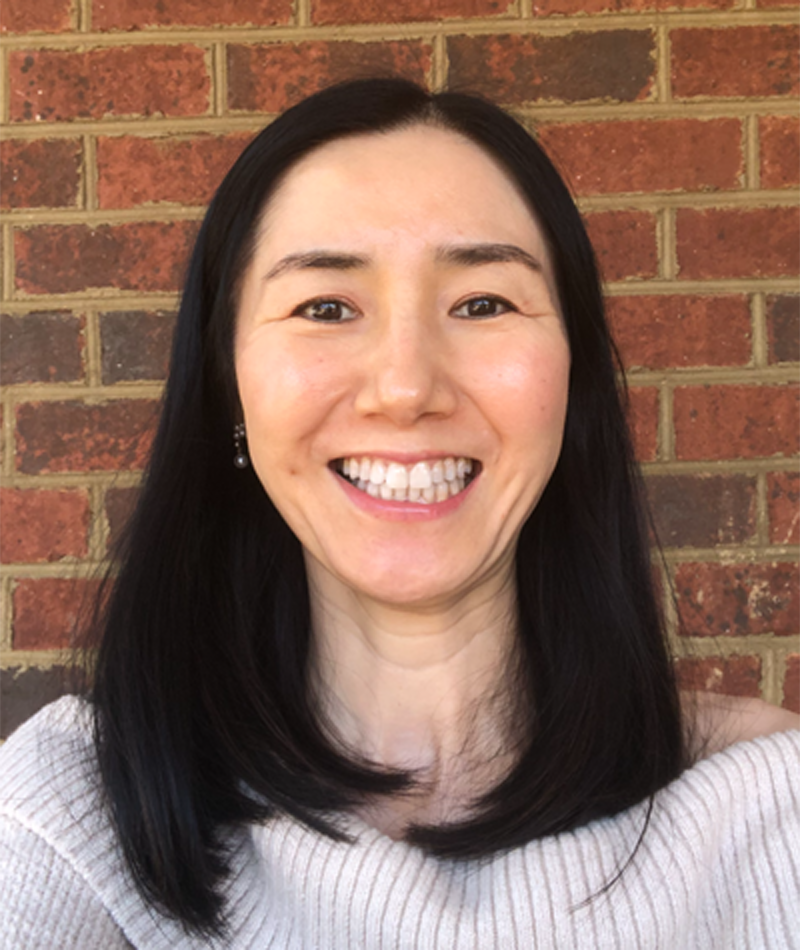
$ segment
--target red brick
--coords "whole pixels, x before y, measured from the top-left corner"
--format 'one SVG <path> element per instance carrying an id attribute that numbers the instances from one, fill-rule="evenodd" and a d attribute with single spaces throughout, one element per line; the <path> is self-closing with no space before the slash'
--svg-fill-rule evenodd
<path id="1" fill-rule="evenodd" d="M 686 279 L 712 279 L 746 277 L 763 277 L 793 275 L 800 269 L 800 209 L 789 207 L 772 207 L 748 209 L 679 209 L 676 217 L 679 276 Z"/>
<path id="2" fill-rule="evenodd" d="M 102 356 L 102 378 L 104 385 L 123 381 L 153 379 L 165 379 L 167 372 L 174 322 L 174 314 L 161 311 L 154 312 L 140 311 L 119 311 L 102 314 L 100 320 Z"/>
<path id="3" fill-rule="evenodd" d="M 119 47 L 84 51 L 50 50 L 9 51 L 10 117 L 12 121 L 56 121 L 76 119 L 101 119 L 107 116 L 185 116 L 206 114 L 209 109 L 210 78 L 206 51 L 193 45 Z"/>
<path id="4" fill-rule="evenodd" d="M 787 563 L 755 564 L 683 563 L 676 568 L 675 586 L 684 636 L 745 636 L 767 634 L 795 636 L 800 628 L 800 591 L 798 583 L 798 564 Z"/>
<path id="5" fill-rule="evenodd" d="M 183 205 L 206 205 L 227 171 L 253 136 L 247 133 L 220 136 L 201 135 L 178 139 L 169 137 L 153 138 L 130 136 L 99 138 L 97 145 L 98 183 L 98 199 L 100 208 L 130 208 L 150 203 L 168 202 Z"/>
<path id="6" fill-rule="evenodd" d="M 767 474 L 767 498 L 770 532 L 770 542 L 774 544 L 800 544 L 800 474 L 796 472 L 779 472 Z"/>
<path id="7" fill-rule="evenodd" d="M 800 390 L 798 386 L 717 385 L 677 387 L 674 393 L 674 421 L 676 440 L 676 457 L 682 460 L 753 458 L 791 455 L 797 452 L 800 430 Z"/>
<path id="8" fill-rule="evenodd" d="M 229 107 L 235 111 L 279 112 L 308 95 L 334 82 L 379 74 L 401 75 L 424 84 L 430 74 L 432 51 L 428 42 L 399 41 L 358 43 L 350 41 L 336 42 L 313 41 L 309 42 L 248 45 L 228 44 L 228 71 Z"/>
<path id="9" fill-rule="evenodd" d="M 774 8 L 787 7 L 796 8 L 796 0 L 757 0 L 756 7 L 765 8 Z"/>
<path id="10" fill-rule="evenodd" d="M 185 26 L 204 27 L 227 26 L 270 26 L 289 23 L 292 18 L 292 0 L 216 0 L 212 3 L 202 0 L 170 0 L 166 3 L 161 0 L 94 0 L 92 7 L 92 28 L 100 31 L 113 30 L 136 30 L 164 26 Z"/>
<path id="11" fill-rule="evenodd" d="M 88 618 L 92 598 L 97 594 L 98 582 L 76 579 L 46 578 L 42 579 L 23 579 L 18 581 L 13 593 L 13 647 L 18 650 L 67 649 L 74 642 L 79 626 Z"/>
<path id="12" fill-rule="evenodd" d="M 767 297 L 767 320 L 769 344 L 769 362 L 796 362 L 800 357 L 800 296 L 787 294 L 785 295 L 772 295 Z"/>
<path id="13" fill-rule="evenodd" d="M 731 189 L 739 187 L 743 166 L 741 143 L 741 123 L 736 119 L 676 119 L 657 121 L 619 121 L 545 125 L 537 130 L 541 142 L 566 174 L 575 191 L 581 195 L 626 192 L 642 192 L 688 190 Z"/>
<path id="14" fill-rule="evenodd" d="M 32 563 L 54 561 L 67 557 L 80 558 L 86 556 L 88 551 L 89 503 L 87 491 L 82 490 L 8 489 L 0 489 L 0 518 L 2 525 L 0 536 L 0 560 L 4 563 Z"/>
<path id="15" fill-rule="evenodd" d="M 800 654 L 790 654 L 786 659 L 786 667 L 783 688 L 783 706 L 795 712 L 800 713 Z"/>
<path id="16" fill-rule="evenodd" d="M 794 116 L 768 116 L 759 118 L 760 167 L 760 183 L 762 188 L 780 188 L 800 185 L 800 119 Z"/>
<path id="17" fill-rule="evenodd" d="M 645 211 L 605 211 L 585 215 L 585 223 L 596 254 L 603 277 L 606 281 L 614 281 L 632 277 L 653 277 L 657 275 L 658 265 L 658 254 L 656 240 L 656 223 L 654 215 Z"/>
<path id="18" fill-rule="evenodd" d="M 142 469 L 146 461 L 156 420 L 157 404 L 154 400 L 121 400 L 95 404 L 76 402 L 43 402 L 22 404 L 17 409 L 17 470 L 25 474 L 76 471 L 121 471 Z"/>
<path id="19" fill-rule="evenodd" d="M 657 453 L 658 419 L 659 393 L 656 387 L 631 387 L 629 391 L 628 421 L 631 428 L 638 461 L 651 461 L 655 460 Z"/>
<path id="20" fill-rule="evenodd" d="M 111 550 L 119 540 L 123 530 L 134 509 L 139 493 L 139 488 L 112 488 L 107 490 L 105 497 L 104 508 L 108 529 L 107 550 Z"/>
<path id="21" fill-rule="evenodd" d="M 0 314 L 0 380 L 4 385 L 37 382 L 67 382 L 82 379 L 84 374 L 83 358 L 84 346 L 84 320 L 69 313 L 61 312 L 33 312 L 20 316 Z"/>
<path id="22" fill-rule="evenodd" d="M 683 658 L 676 660 L 676 671 L 680 687 L 687 690 L 702 691 L 749 697 L 760 697 L 761 661 L 757 656 L 729 656 L 731 657 Z"/>
<path id="23" fill-rule="evenodd" d="M 4 0 L 0 7 L 0 32 L 17 33 L 42 32 L 47 33 L 57 33 L 71 30 L 75 27 L 77 0 L 36 0 L 35 4 L 28 0 Z"/>
<path id="24" fill-rule="evenodd" d="M 92 228 L 86 225 L 46 225 L 15 231 L 16 287 L 29 294 L 79 292 L 92 288 L 109 287 L 117 289 L 157 292 L 178 290 L 181 285 L 186 263 L 199 226 L 194 221 L 176 221 L 168 223 L 149 222 L 102 225 Z"/>
<path id="25" fill-rule="evenodd" d="M 797 93 L 800 37 L 800 32 L 795 26 L 744 26 L 719 29 L 675 29 L 670 32 L 672 55 L 672 90 L 675 97 L 744 97 L 789 96 Z"/>
<path id="26" fill-rule="evenodd" d="M 488 17 L 506 14 L 511 4 L 510 0 L 405 0 L 401 3 L 387 3 L 383 0 L 311 0 L 311 20 L 313 24 L 382 23 L 441 20 L 447 18 Z"/>
<path id="27" fill-rule="evenodd" d="M 0 141 L 0 207 L 7 209 L 49 207 L 53 208 L 74 207 L 78 202 L 82 156 L 81 142 L 77 139 L 41 139 L 28 141 L 24 140 L 5 139 Z"/>
<path id="28" fill-rule="evenodd" d="M 588 100 L 638 101 L 651 98 L 655 74 L 654 35 L 648 30 L 609 30 L 586 32 L 573 32 L 559 37 L 533 34 L 467 36 L 448 37 L 449 88 L 480 93 L 496 101 L 515 103 L 549 100 L 572 102 Z"/>
<path id="29" fill-rule="evenodd" d="M 734 5 L 735 0 L 533 0 L 533 14 L 538 17 L 555 14 L 570 15 L 605 13 L 634 12 L 650 10 L 663 10 L 700 8 L 729 9 Z"/>
<path id="30" fill-rule="evenodd" d="M 754 476 L 739 474 L 714 475 L 702 474 L 698 475 L 650 475 L 646 480 L 648 500 L 654 519 L 658 540 L 664 547 L 711 547 L 722 544 L 739 544 L 754 540 L 756 529 L 756 481 Z"/>
<path id="31" fill-rule="evenodd" d="M 749 305 L 746 296 L 683 296 L 677 295 L 659 296 L 608 297 L 609 318 L 625 367 L 651 369 L 743 365 L 749 362 L 751 355 L 751 325 Z"/>

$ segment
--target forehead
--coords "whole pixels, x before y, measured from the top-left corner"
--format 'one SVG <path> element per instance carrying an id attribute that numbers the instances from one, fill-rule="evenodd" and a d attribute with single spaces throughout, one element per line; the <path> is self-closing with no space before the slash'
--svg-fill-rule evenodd
<path id="1" fill-rule="evenodd" d="M 426 241 L 483 240 L 523 242 L 532 252 L 547 256 L 540 229 L 518 185 L 489 153 L 459 133 L 421 124 L 389 132 L 351 136 L 328 143 L 303 158 L 287 172 L 268 202 L 261 222 L 259 242 L 263 250 L 284 250 L 287 244 L 325 244 L 338 240 L 391 241 L 395 239 Z"/>

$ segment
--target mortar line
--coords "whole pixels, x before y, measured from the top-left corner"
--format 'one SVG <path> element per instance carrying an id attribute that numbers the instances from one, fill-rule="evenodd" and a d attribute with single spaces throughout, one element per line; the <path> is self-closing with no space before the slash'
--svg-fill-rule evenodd
<path id="1" fill-rule="evenodd" d="M 768 335 L 766 315 L 766 299 L 764 293 L 759 292 L 751 294 L 750 305 L 752 327 L 752 340 L 753 362 L 754 367 L 760 369 L 769 368 L 768 342 Z"/>
<path id="2" fill-rule="evenodd" d="M 779 684 L 776 675 L 776 669 L 775 656 L 772 650 L 766 650 L 761 656 L 761 695 L 763 699 L 774 704 L 780 704 L 779 691 Z"/>
<path id="3" fill-rule="evenodd" d="M 9 54 L 7 50 L 0 48 L 0 126 L 8 125 L 10 121 L 10 93 L 9 70 Z"/>
<path id="4" fill-rule="evenodd" d="M 519 17 L 523 20 L 529 20 L 534 19 L 533 6 L 533 0 L 520 0 L 519 5 Z"/>
<path id="5" fill-rule="evenodd" d="M 90 512 L 90 523 L 88 543 L 88 559 L 94 562 L 102 561 L 106 538 L 106 530 L 103 507 L 104 491 L 101 486 L 95 484 L 89 486 Z"/>
<path id="6" fill-rule="evenodd" d="M 311 0 L 295 0 L 295 26 L 301 28 L 306 28 L 312 26 L 311 19 Z"/>
<path id="7" fill-rule="evenodd" d="M 12 626 L 13 618 L 11 606 L 12 594 L 12 577 L 0 578 L 0 597 L 2 600 L 2 615 L 0 618 L 0 652 L 9 651 L 13 649 L 12 632 Z"/>
<path id="8" fill-rule="evenodd" d="M 657 456 L 660 461 L 673 461 L 675 454 L 675 447 L 672 386 L 666 381 L 659 387 L 658 428 Z"/>
<path id="9" fill-rule="evenodd" d="M 84 331 L 86 371 L 86 388 L 94 388 L 102 386 L 102 347 L 98 313 L 93 309 L 88 309 L 84 315 L 85 327 Z"/>
<path id="10" fill-rule="evenodd" d="M 665 23 L 660 23 L 656 28 L 656 91 L 658 100 L 663 103 L 672 102 L 671 95 L 670 50 L 669 29 Z"/>
<path id="11" fill-rule="evenodd" d="M 769 542 L 769 522 L 767 496 L 766 473 L 760 471 L 756 476 L 755 502 L 756 506 L 756 543 L 761 546 L 768 546 Z"/>
<path id="12" fill-rule="evenodd" d="M 662 270 L 661 277 L 666 280 L 675 280 L 678 276 L 678 270 L 676 248 L 676 220 L 675 209 L 670 207 L 664 207 L 659 214 L 660 236 L 660 265 Z"/>
<path id="13" fill-rule="evenodd" d="M 744 180 L 746 189 L 757 191 L 760 187 L 760 145 L 758 131 L 758 117 L 754 115 L 747 115 L 743 123 L 743 152 L 745 160 L 745 173 Z"/>
<path id="14" fill-rule="evenodd" d="M 82 33 L 90 33 L 92 25 L 91 8 L 92 0 L 77 0 L 77 32 Z"/>
<path id="15" fill-rule="evenodd" d="M 213 93 L 213 114 L 219 117 L 224 116 L 227 103 L 227 85 L 226 46 L 223 40 L 212 45 L 212 71 Z"/>
<path id="16" fill-rule="evenodd" d="M 86 134 L 82 137 L 84 157 L 83 166 L 83 183 L 85 207 L 86 211 L 95 211 L 99 209 L 98 192 L 98 180 L 99 174 L 97 166 L 96 140 L 93 135 Z"/>
<path id="17" fill-rule="evenodd" d="M 2 224 L 2 231 L 3 250 L 2 271 L 2 291 L 4 301 L 9 301 L 13 298 L 14 278 L 14 268 L 13 227 L 9 224 Z"/>
<path id="18" fill-rule="evenodd" d="M 440 33 L 435 36 L 433 40 L 431 86 L 434 92 L 440 92 L 446 90 L 448 81 L 449 63 L 447 54 L 446 41 L 444 35 Z"/>
<path id="19" fill-rule="evenodd" d="M 14 408 L 12 400 L 6 395 L 2 398 L 3 414 L 2 426 L 3 432 L 3 444 L 2 473 L 4 482 L 12 478 L 15 474 L 14 463 L 15 457 Z"/>

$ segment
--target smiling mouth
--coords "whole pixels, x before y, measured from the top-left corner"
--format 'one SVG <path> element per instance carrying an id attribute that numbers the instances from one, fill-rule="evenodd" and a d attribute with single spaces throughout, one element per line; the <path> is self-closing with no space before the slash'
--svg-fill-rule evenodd
<path id="1" fill-rule="evenodd" d="M 442 502 L 462 492 L 477 475 L 480 469 L 480 462 L 466 457 L 449 457 L 428 461 L 420 461 L 410 465 L 368 457 L 350 457 L 336 460 L 331 464 L 334 470 L 358 489 L 373 497 L 389 501 L 412 502 L 427 504 Z"/>

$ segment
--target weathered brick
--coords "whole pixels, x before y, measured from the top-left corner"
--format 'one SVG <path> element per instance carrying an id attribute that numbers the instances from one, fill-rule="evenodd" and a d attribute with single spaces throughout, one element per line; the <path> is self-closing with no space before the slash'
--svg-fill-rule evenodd
<path id="1" fill-rule="evenodd" d="M 166 202 L 184 205 L 206 205 L 227 171 L 253 136 L 247 133 L 221 136 L 200 135 L 177 139 L 172 137 L 150 138 L 134 136 L 102 137 L 97 141 L 98 199 L 101 208 L 130 208 L 150 203 Z"/>
<path id="2" fill-rule="evenodd" d="M 92 598 L 97 595 L 98 582 L 79 579 L 41 578 L 26 578 L 17 581 L 12 595 L 13 615 L 13 648 L 19 650 L 63 649 L 73 644 L 80 627 L 89 616 Z"/>
<path id="3" fill-rule="evenodd" d="M 100 31 L 115 30 L 136 30 L 164 26 L 210 27 L 221 26 L 271 26 L 290 23 L 293 15 L 293 0 L 216 0 L 212 3 L 202 0 L 170 0 L 166 3 L 161 0 L 94 0 L 92 7 L 92 28 Z"/>
<path id="4" fill-rule="evenodd" d="M 562 15 L 575 15 L 603 13 L 634 12 L 652 10 L 690 9 L 695 8 L 729 9 L 734 5 L 735 0 L 533 0 L 533 16 Z"/>
<path id="5" fill-rule="evenodd" d="M 89 404 L 78 402 L 45 402 L 21 404 L 17 409 L 17 471 L 27 474 L 38 474 L 46 472 L 138 470 L 144 467 L 151 442 L 158 404 L 153 400 L 141 399 Z"/>
<path id="6" fill-rule="evenodd" d="M 0 489 L 0 519 L 2 526 L 0 537 L 0 560 L 4 563 L 31 563 L 57 561 L 67 557 L 80 558 L 86 556 L 88 551 L 89 507 L 88 493 L 84 490 L 60 489 L 6 489 Z"/>
<path id="7" fill-rule="evenodd" d="M 100 320 L 102 355 L 102 377 L 104 385 L 123 381 L 153 379 L 164 379 L 167 372 L 175 315 L 169 312 L 121 311 L 102 314 Z"/>
<path id="8" fill-rule="evenodd" d="M 796 95 L 798 87 L 800 32 L 795 26 L 746 26 L 725 28 L 673 29 L 670 33 L 672 56 L 672 94 L 679 98 L 702 97 L 755 97 Z"/>
<path id="9" fill-rule="evenodd" d="M 545 125 L 537 129 L 539 139 L 567 176 L 576 193 L 583 195 L 624 192 L 731 189 L 739 187 L 743 166 L 741 143 L 741 122 L 736 119 L 675 119 L 656 121 L 619 121 Z"/>
<path id="10" fill-rule="evenodd" d="M 787 656 L 783 688 L 783 706 L 795 712 L 800 713 L 800 654 L 795 653 Z"/>
<path id="11" fill-rule="evenodd" d="M 156 292 L 177 290 L 181 285 L 187 260 L 198 229 L 197 221 L 175 221 L 171 222 L 140 222 L 92 227 L 85 225 L 44 225 L 15 231 L 16 289 L 32 294 L 80 292 L 92 288 L 108 287 L 118 289 Z"/>
<path id="12" fill-rule="evenodd" d="M 770 277 L 796 274 L 800 268 L 800 209 L 789 207 L 769 207 L 748 209 L 679 209 L 676 218 L 679 277 L 686 279 L 712 279 L 746 277 Z"/>
<path id="13" fill-rule="evenodd" d="M 779 472 L 767 474 L 767 498 L 769 521 L 770 542 L 774 544 L 800 544 L 800 472 Z"/>
<path id="14" fill-rule="evenodd" d="M 785 562 L 766 564 L 685 563 L 677 566 L 675 577 L 675 587 L 684 635 L 699 636 L 744 636 L 764 634 L 795 636 L 800 628 L 800 592 L 797 581 L 798 564 Z"/>
<path id="15" fill-rule="evenodd" d="M 0 33 L 28 33 L 33 32 L 56 33 L 68 31 L 75 27 L 77 0 L 36 0 L 35 4 L 27 0 L 4 0 L 0 7 Z"/>
<path id="16" fill-rule="evenodd" d="M 83 51 L 49 50 L 9 51 L 10 117 L 12 121 L 57 121 L 77 119 L 101 119 L 107 116 L 185 116 L 206 114 L 209 109 L 210 77 L 206 51 L 194 45 L 179 45 L 116 47 Z"/>
<path id="17" fill-rule="evenodd" d="M 311 0 L 311 20 L 313 24 L 382 23 L 441 20 L 447 18 L 488 17 L 506 14 L 511 4 L 510 0 L 405 0 L 401 3 L 387 3 L 382 0 Z"/>
<path id="18" fill-rule="evenodd" d="M 751 320 L 747 298 L 742 295 L 709 296 L 671 295 L 665 296 L 644 295 L 608 298 L 609 317 L 625 368 L 659 369 L 677 367 L 744 365 L 751 359 Z"/>
<path id="19" fill-rule="evenodd" d="M 683 658 L 676 660 L 676 671 L 680 687 L 687 690 L 702 691 L 749 697 L 760 697 L 761 661 L 757 656 L 728 656 L 730 657 Z"/>
<path id="20" fill-rule="evenodd" d="M 107 544 L 107 551 L 111 550 L 117 543 L 126 524 L 134 509 L 139 493 L 139 488 L 111 488 L 106 491 L 104 503 L 104 510 L 108 527 Z"/>
<path id="21" fill-rule="evenodd" d="M 650 30 L 618 30 L 574 32 L 561 36 L 548 36 L 532 34 L 467 36 L 448 37 L 449 87 L 461 91 L 477 92 L 497 101 L 515 103 L 549 100 L 572 102 L 591 100 L 606 100 L 628 102 L 648 99 L 652 93 L 655 73 L 654 36 Z"/>
<path id="22" fill-rule="evenodd" d="M 20 316 L 5 314 L 0 315 L 0 380 L 4 385 L 34 382 L 62 382 L 80 380 L 83 376 L 84 320 L 67 312 L 33 312 Z"/>
<path id="23" fill-rule="evenodd" d="M 630 387 L 629 392 L 628 421 L 632 432 L 637 459 L 641 462 L 655 460 L 657 452 L 659 395 L 657 387 Z"/>
<path id="24" fill-rule="evenodd" d="M 784 295 L 772 295 L 767 297 L 767 319 L 770 362 L 796 362 L 800 357 L 800 296 L 788 294 Z"/>
<path id="25" fill-rule="evenodd" d="M 716 385 L 677 387 L 674 393 L 674 416 L 676 457 L 683 460 L 751 458 L 793 455 L 797 452 L 800 435 L 800 389 L 796 386 Z"/>
<path id="26" fill-rule="evenodd" d="M 740 544 L 754 539 L 756 528 L 756 481 L 754 476 L 739 474 L 714 475 L 701 474 L 697 475 L 652 475 L 646 479 L 647 494 L 659 542 L 666 547 L 710 547 L 722 544 Z"/>
<path id="27" fill-rule="evenodd" d="M 80 188 L 80 177 L 82 157 L 81 141 L 77 139 L 39 139 L 30 141 L 6 138 L 0 141 L 0 207 L 7 209 L 49 207 L 53 208 L 72 207 L 77 205 Z"/>
<path id="28" fill-rule="evenodd" d="M 658 255 L 656 239 L 656 223 L 654 215 L 645 211 L 603 211 L 585 215 L 585 223 L 596 254 L 604 280 L 613 281 L 629 278 L 655 277 L 658 271 Z"/>
<path id="29" fill-rule="evenodd" d="M 768 116 L 759 118 L 760 170 L 760 183 L 762 188 L 780 188 L 800 185 L 800 120 L 794 116 Z"/>
<path id="30" fill-rule="evenodd" d="M 425 85 L 431 69 L 432 51 L 430 44 L 419 41 L 397 41 L 359 43 L 351 41 L 333 42 L 312 41 L 308 42 L 242 45 L 229 43 L 227 51 L 229 107 L 235 111 L 279 112 L 308 95 L 334 82 L 375 75 L 402 75 Z"/>
<path id="31" fill-rule="evenodd" d="M 46 704 L 51 702 L 63 695 L 78 690 L 72 670 L 61 666 L 44 669 L 33 667 L 24 669 L 16 665 L 0 671 L 0 738 L 5 739 L 17 728 Z"/>

